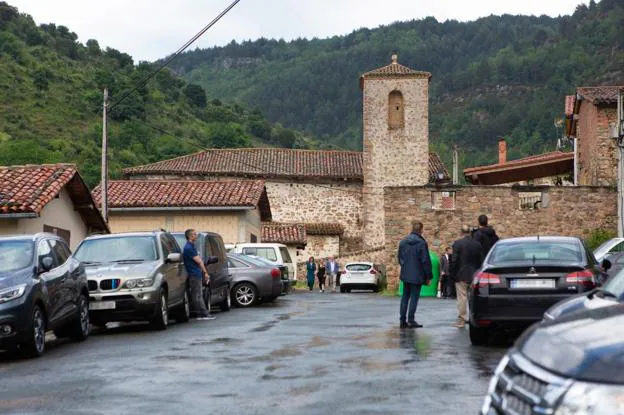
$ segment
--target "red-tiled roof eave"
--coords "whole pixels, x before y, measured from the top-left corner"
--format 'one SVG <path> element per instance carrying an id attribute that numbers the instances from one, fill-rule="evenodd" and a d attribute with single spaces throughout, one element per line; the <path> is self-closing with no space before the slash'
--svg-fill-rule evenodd
<path id="1" fill-rule="evenodd" d="M 329 236 L 333 236 L 335 235 L 340 236 L 344 234 L 344 226 L 339 223 L 305 223 L 305 228 L 308 235 Z"/>
<path id="2" fill-rule="evenodd" d="M 466 176 L 474 174 L 495 172 L 535 165 L 541 165 L 559 161 L 574 160 L 574 153 L 565 153 L 557 152 L 555 153 L 548 153 L 543 155 L 527 157 L 522 159 L 514 160 L 502 164 L 498 164 L 468 168 L 463 171 Z"/>
<path id="3" fill-rule="evenodd" d="M 306 230 L 303 224 L 299 223 L 281 223 L 267 222 L 262 224 L 262 242 L 272 243 L 295 244 L 304 247 L 307 243 L 307 237 Z"/>
<path id="4" fill-rule="evenodd" d="M 77 171 L 66 186 L 67 191 L 74 205 L 74 209 L 78 211 L 85 225 L 92 230 L 98 232 L 110 233 L 110 229 L 108 226 L 96 204 L 86 184 L 78 172 Z"/>

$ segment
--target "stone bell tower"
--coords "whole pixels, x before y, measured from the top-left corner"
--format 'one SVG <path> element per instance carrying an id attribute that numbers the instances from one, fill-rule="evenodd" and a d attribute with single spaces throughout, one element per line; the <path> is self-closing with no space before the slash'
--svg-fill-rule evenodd
<path id="1" fill-rule="evenodd" d="M 370 248 L 385 245 L 384 218 L 384 187 L 409 186 L 425 186 L 429 180 L 428 119 L 428 90 L 431 74 L 414 70 L 399 64 L 397 55 L 393 55 L 391 64 L 361 75 L 360 84 L 363 94 L 363 190 L 364 244 Z M 406 219 L 413 219 L 406 211 Z"/>

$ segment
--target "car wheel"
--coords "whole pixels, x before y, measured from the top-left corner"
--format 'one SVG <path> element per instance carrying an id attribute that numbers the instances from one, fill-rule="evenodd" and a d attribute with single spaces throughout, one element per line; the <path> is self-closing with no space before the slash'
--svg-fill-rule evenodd
<path id="1" fill-rule="evenodd" d="M 183 299 L 183 303 L 179 308 L 179 309 L 176 314 L 175 318 L 177 322 L 188 322 L 190 319 L 190 304 L 188 294 L 188 293 L 185 289 Z"/>
<path id="2" fill-rule="evenodd" d="M 488 328 L 478 327 L 471 325 L 469 327 L 469 335 L 472 345 L 476 346 L 480 346 L 487 345 L 489 340 L 490 329 Z"/>
<path id="3" fill-rule="evenodd" d="M 168 312 L 167 297 L 165 292 L 163 288 L 161 288 L 159 293 L 160 297 L 157 307 L 158 311 L 151 322 L 152 327 L 157 330 L 165 330 L 168 325 Z"/>
<path id="4" fill-rule="evenodd" d="M 379 291 L 379 287 L 377 286 L 376 286 L 373 288 L 373 292 L 376 293 L 380 292 Z"/>
<path id="5" fill-rule="evenodd" d="M 340 286 L 340 291 L 341 293 L 345 293 L 346 291 L 346 287 L 344 286 Z"/>
<path id="6" fill-rule="evenodd" d="M 89 308 L 88 303 L 88 298 L 84 295 L 80 295 L 78 309 L 78 314 L 75 320 L 68 326 L 69 336 L 75 341 L 82 341 L 86 340 L 89 334 L 90 330 Z"/>
<path id="7" fill-rule="evenodd" d="M 231 291 L 228 286 L 226 293 L 226 298 L 221 302 L 219 306 L 221 311 L 226 312 L 230 310 L 231 308 Z"/>
<path id="8" fill-rule="evenodd" d="M 257 302 L 257 292 L 256 287 L 249 283 L 242 283 L 237 285 L 233 288 L 234 298 L 235 304 L 240 307 L 249 307 L 253 305 Z"/>
<path id="9" fill-rule="evenodd" d="M 39 305 L 35 305 L 33 310 L 30 327 L 30 331 L 28 339 L 23 345 L 25 354 L 30 357 L 40 357 L 45 351 L 45 342 L 46 326 L 45 317 L 42 309 Z"/>

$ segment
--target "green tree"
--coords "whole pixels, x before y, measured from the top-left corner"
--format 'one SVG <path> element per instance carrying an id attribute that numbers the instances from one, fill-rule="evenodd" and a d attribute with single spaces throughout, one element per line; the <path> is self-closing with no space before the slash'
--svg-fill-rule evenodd
<path id="1" fill-rule="evenodd" d="M 205 108 L 207 105 L 207 100 L 205 90 L 200 86 L 196 84 L 189 84 L 184 88 L 184 93 L 190 105 L 201 108 Z"/>

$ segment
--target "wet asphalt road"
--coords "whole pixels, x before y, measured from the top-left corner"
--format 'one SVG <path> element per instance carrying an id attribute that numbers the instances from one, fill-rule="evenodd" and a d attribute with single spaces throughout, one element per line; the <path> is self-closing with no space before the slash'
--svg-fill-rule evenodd
<path id="1" fill-rule="evenodd" d="M 426 327 L 415 330 L 398 330 L 398 299 L 365 293 L 339 294 L 298 292 L 278 299 L 276 303 L 245 310 L 237 309 L 219 315 L 216 321 L 194 321 L 184 324 L 172 324 L 166 332 L 151 331 L 144 325 L 123 326 L 96 332 L 84 343 L 54 340 L 48 344 L 48 353 L 40 359 L 21 360 L 0 354 L 0 413 L 133 414 L 464 414 L 478 413 L 492 373 L 506 347 L 475 348 L 470 345 L 467 330 L 451 327 L 455 317 L 455 301 L 422 298 L 416 318 Z"/>

